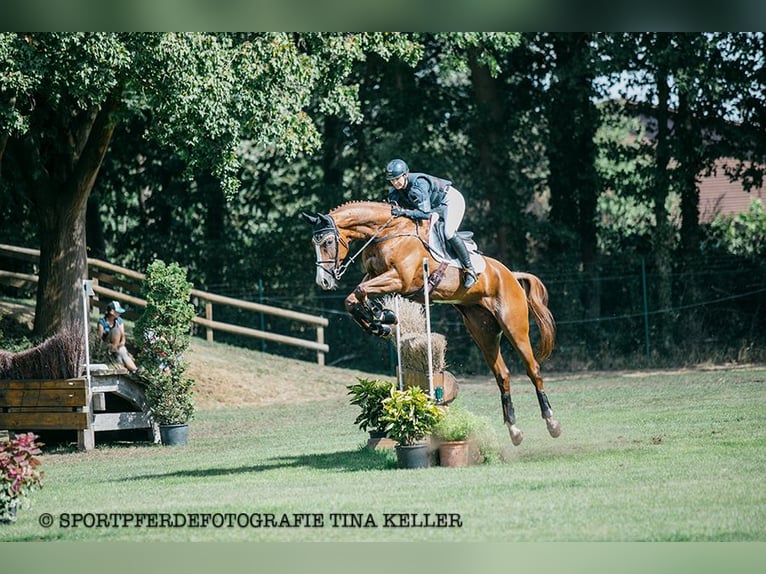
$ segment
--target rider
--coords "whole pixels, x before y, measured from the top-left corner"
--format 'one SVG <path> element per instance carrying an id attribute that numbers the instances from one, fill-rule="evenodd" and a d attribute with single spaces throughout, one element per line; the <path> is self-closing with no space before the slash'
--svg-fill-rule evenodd
<path id="1" fill-rule="evenodd" d="M 457 232 L 465 213 L 465 201 L 462 195 L 449 181 L 422 173 L 410 173 L 407 165 L 402 159 L 392 159 L 386 167 L 386 178 L 393 187 L 389 190 L 388 199 L 393 205 L 392 216 L 404 216 L 414 219 L 429 219 L 431 213 L 436 213 L 444 222 L 445 237 L 455 252 L 465 272 L 463 285 L 467 290 L 476 283 L 477 277 L 464 242 Z"/>

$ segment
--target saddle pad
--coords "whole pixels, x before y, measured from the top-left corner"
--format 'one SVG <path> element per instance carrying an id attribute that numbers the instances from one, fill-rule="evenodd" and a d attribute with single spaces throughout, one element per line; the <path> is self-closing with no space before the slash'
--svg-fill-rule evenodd
<path id="1" fill-rule="evenodd" d="M 434 258 L 441 262 L 447 262 L 450 266 L 462 268 L 460 261 L 449 253 L 445 246 L 444 229 L 443 221 L 437 220 L 432 216 L 429 227 L 429 247 Z M 466 231 L 457 232 L 463 239 L 477 275 L 483 272 L 486 268 L 486 263 L 484 257 L 477 250 L 477 246 L 474 240 L 472 239 L 473 233 Z"/>

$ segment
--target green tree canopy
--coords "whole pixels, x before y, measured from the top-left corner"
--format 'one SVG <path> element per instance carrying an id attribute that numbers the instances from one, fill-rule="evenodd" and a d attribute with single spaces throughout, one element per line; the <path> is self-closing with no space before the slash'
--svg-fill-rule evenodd
<path id="1" fill-rule="evenodd" d="M 306 111 L 313 101 L 326 113 L 346 115 L 354 122 L 360 119 L 355 84 L 347 82 L 353 63 L 374 51 L 384 58 L 397 57 L 412 63 L 420 56 L 419 45 L 403 34 L 302 34 L 268 33 L 251 34 L 167 33 L 160 34 L 62 33 L 0 35 L 0 157 L 3 185 L 28 198 L 37 217 L 41 253 L 35 327 L 37 335 L 47 335 L 79 322 L 78 300 L 86 267 L 85 206 L 118 122 L 141 115 L 147 128 L 143 135 L 169 147 L 182 159 L 190 175 L 201 168 L 215 175 L 228 195 L 237 191 L 238 146 L 244 139 L 275 148 L 289 156 L 316 149 L 320 141 L 318 127 Z"/>

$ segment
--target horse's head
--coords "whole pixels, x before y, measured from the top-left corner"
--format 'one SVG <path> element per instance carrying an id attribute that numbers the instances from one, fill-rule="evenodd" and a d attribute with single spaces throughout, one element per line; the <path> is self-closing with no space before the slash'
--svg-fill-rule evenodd
<path id="1" fill-rule="evenodd" d="M 329 215 L 321 214 L 314 216 L 303 213 L 302 218 L 314 227 L 312 241 L 315 247 L 316 259 L 316 282 L 319 287 L 325 290 L 333 290 L 337 288 L 342 271 L 341 263 L 348 253 L 348 244 L 340 235 L 333 219 Z"/>

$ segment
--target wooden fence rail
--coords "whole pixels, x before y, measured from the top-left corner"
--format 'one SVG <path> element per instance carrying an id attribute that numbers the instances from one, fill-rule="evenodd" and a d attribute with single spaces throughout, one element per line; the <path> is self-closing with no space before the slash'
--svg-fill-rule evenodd
<path id="1" fill-rule="evenodd" d="M 324 329 L 328 324 L 327 318 L 215 294 L 192 288 L 191 295 L 193 301 L 199 301 L 199 306 L 204 308 L 204 317 L 196 316 L 193 323 L 205 328 L 207 341 L 213 341 L 215 331 L 261 339 L 316 351 L 318 364 L 325 365 L 325 354 L 329 351 L 329 347 L 324 341 Z M 88 258 L 89 275 L 93 280 L 93 289 L 96 294 L 110 300 L 114 299 L 142 308 L 146 307 L 146 301 L 130 292 L 139 293 L 141 283 L 145 277 L 143 273 L 112 264 L 95 258 Z M 312 325 L 316 330 L 316 340 L 311 340 L 289 336 L 222 322 L 214 321 L 213 304 L 232 307 L 252 312 L 266 314 Z M 39 250 L 0 244 L 0 257 L 3 256 L 35 263 L 39 260 Z M 3 270 L 0 269 L 0 282 L 16 286 L 31 283 L 35 283 L 39 280 L 36 275 Z M 114 273 L 127 279 L 115 278 Z M 120 286 L 121 291 L 110 287 Z M 102 282 L 111 286 L 107 288 Z"/>

